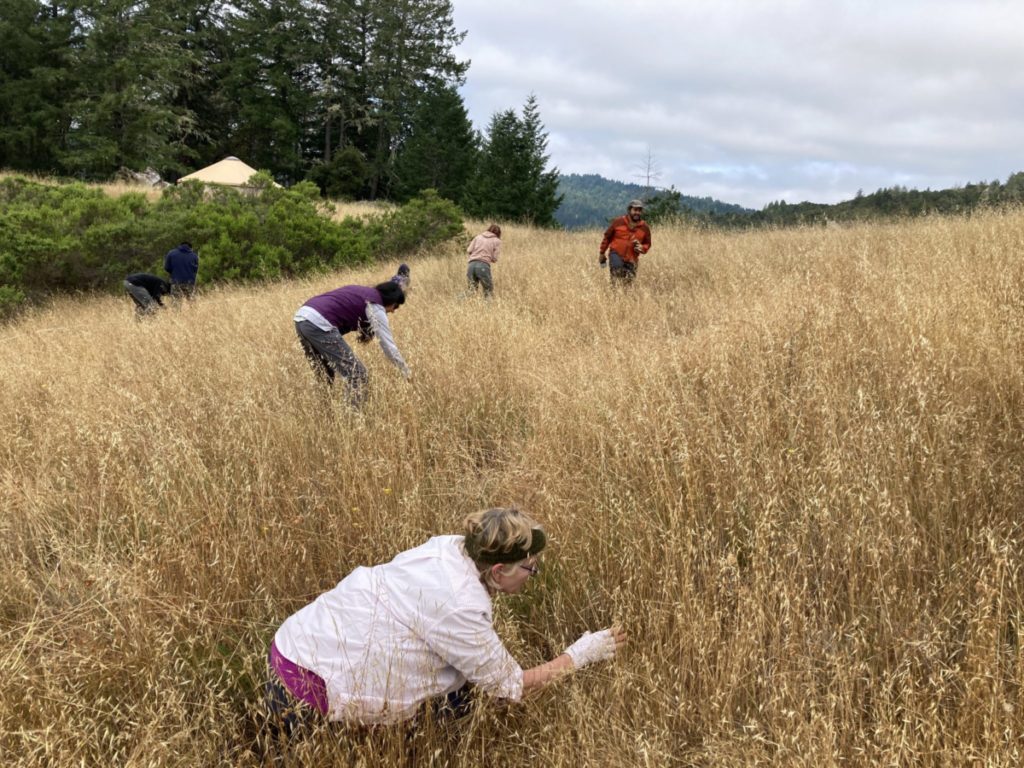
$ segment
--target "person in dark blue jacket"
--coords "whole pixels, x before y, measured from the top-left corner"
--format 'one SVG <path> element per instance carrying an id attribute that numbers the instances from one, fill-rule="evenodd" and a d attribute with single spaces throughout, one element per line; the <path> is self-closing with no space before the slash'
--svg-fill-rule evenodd
<path id="1" fill-rule="evenodd" d="M 193 251 L 190 243 L 185 241 L 167 253 L 164 262 L 164 269 L 170 276 L 173 296 L 190 299 L 194 296 L 199 263 L 199 258 L 197 253 Z"/>

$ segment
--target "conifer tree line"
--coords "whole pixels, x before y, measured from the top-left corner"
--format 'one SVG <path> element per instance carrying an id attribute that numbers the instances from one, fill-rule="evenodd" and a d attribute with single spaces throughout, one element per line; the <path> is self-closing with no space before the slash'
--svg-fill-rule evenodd
<path id="1" fill-rule="evenodd" d="M 466 34 L 455 29 L 451 0 L 143 0 L 72 0 L 68 2 L 0 0 L 0 167 L 23 172 L 71 176 L 85 180 L 108 179 L 121 168 L 140 170 L 151 166 L 168 180 L 232 154 L 287 185 L 310 178 L 329 196 L 403 201 L 430 186 L 471 213 L 551 224 L 558 202 L 556 169 L 547 169 L 546 135 L 532 94 L 521 109 L 496 113 L 483 136 L 474 129 L 458 90 L 470 66 L 453 53 Z"/>

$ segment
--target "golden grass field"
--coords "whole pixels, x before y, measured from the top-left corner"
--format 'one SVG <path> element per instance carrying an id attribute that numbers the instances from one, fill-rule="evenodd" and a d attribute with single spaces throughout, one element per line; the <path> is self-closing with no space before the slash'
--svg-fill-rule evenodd
<path id="1" fill-rule="evenodd" d="M 361 414 L 318 392 L 295 338 L 290 316 L 307 297 L 343 283 L 385 280 L 395 263 L 304 281 L 205 290 L 195 303 L 137 323 L 127 296 L 65 299 L 0 329 L 0 674 L 0 749 L 4 766 L 260 766 L 260 691 L 268 643 L 279 622 L 358 565 L 381 562 L 437 533 L 458 531 L 462 515 L 485 506 L 518 503 L 546 525 L 551 538 L 542 573 L 520 597 L 497 599 L 497 631 L 525 666 L 552 657 L 584 631 L 619 622 L 631 633 L 631 645 L 615 662 L 586 669 L 517 707 L 486 706 L 453 730 L 386 731 L 350 737 L 325 729 L 284 756 L 289 765 L 358 765 L 513 766 L 1014 766 L 1024 761 L 1024 560 L 1024 211 L 902 223 L 728 234 L 660 226 L 632 291 L 611 291 L 595 262 L 600 232 L 562 233 L 507 226 L 493 303 L 463 297 L 464 259 L 457 249 L 413 262 L 413 292 L 391 325 L 415 376 L 406 384 L 374 345 L 356 348 L 372 375 L 372 399 Z"/>

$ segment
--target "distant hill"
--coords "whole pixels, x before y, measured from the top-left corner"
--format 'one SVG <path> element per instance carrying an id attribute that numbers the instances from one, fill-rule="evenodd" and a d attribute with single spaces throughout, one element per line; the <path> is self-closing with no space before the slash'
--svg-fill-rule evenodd
<path id="1" fill-rule="evenodd" d="M 625 212 L 625 206 L 631 199 L 651 197 L 649 188 L 638 184 L 631 184 L 608 179 L 596 174 L 569 174 L 559 176 L 559 193 L 565 196 L 554 217 L 564 228 L 604 227 L 610 219 Z M 722 202 L 710 197 L 702 198 L 680 195 L 680 205 L 697 213 L 732 215 L 742 215 L 754 212 L 741 206 Z"/>

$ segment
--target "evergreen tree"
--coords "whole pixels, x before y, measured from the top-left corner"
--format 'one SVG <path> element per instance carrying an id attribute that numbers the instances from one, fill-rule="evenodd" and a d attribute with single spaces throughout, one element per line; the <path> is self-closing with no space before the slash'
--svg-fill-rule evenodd
<path id="1" fill-rule="evenodd" d="M 318 60 L 320 51 L 314 34 L 319 24 L 316 10 L 303 0 L 238 0 L 228 22 L 228 58 L 223 69 L 224 102 L 235 106 L 228 115 L 226 150 L 258 169 L 271 169 L 280 182 L 293 182 L 305 178 L 310 153 L 315 151 Z"/>
<path id="2" fill-rule="evenodd" d="M 374 28 L 362 81 L 367 89 L 362 102 L 373 106 L 370 115 L 373 130 L 364 135 L 368 139 L 363 148 L 371 167 L 369 195 L 371 199 L 387 194 L 391 183 L 398 149 L 410 129 L 412 112 L 424 93 L 442 85 L 462 84 L 468 64 L 456 59 L 453 50 L 466 36 L 454 29 L 452 0 L 372 0 Z"/>
<path id="3" fill-rule="evenodd" d="M 0 0 L 0 166 L 23 171 L 50 172 L 57 168 L 57 154 L 63 145 L 70 120 L 65 108 L 76 80 L 72 56 L 78 33 L 77 21 L 65 3 L 41 3 L 34 0 Z"/>
<path id="4" fill-rule="evenodd" d="M 172 104 L 174 108 L 193 115 L 194 123 L 193 129 L 181 145 L 177 160 L 180 168 L 210 164 L 232 153 L 228 150 L 231 123 L 225 118 L 232 113 L 232 105 L 222 86 L 221 74 L 224 70 L 228 54 L 228 31 L 226 25 L 227 6 L 224 0 L 203 0 L 199 2 L 183 0 L 164 0 L 168 6 L 168 14 L 174 29 L 180 36 L 180 46 L 188 54 L 182 81 Z M 176 178 L 175 169 L 165 169 L 165 174 Z"/>
<path id="5" fill-rule="evenodd" d="M 476 173 L 470 185 L 465 205 L 468 211 L 482 218 L 498 218 L 522 221 L 540 226 L 555 226 L 554 214 L 563 199 L 558 192 L 558 171 L 545 169 L 549 159 L 546 153 L 547 137 L 541 122 L 536 98 L 531 94 L 525 105 L 522 119 L 511 109 L 492 115 Z"/>
<path id="6" fill-rule="evenodd" d="M 443 197 L 456 202 L 463 202 L 467 185 L 476 165 L 478 152 L 478 138 L 470 120 L 462 98 L 454 87 L 443 86 L 426 94 L 412 117 L 410 133 L 397 156 L 395 167 L 395 197 L 401 200 L 408 200 L 424 189 L 433 188 Z"/>
<path id="7" fill-rule="evenodd" d="M 540 117 L 539 108 L 535 95 L 531 94 L 528 98 L 523 110 L 523 131 L 526 148 L 526 161 L 527 175 L 525 184 L 527 193 L 525 219 L 541 226 L 552 226 L 556 224 L 554 213 L 560 205 L 563 198 L 558 191 L 558 183 L 559 173 L 557 168 L 546 170 L 550 157 L 546 154 L 548 143 L 547 135 Z"/>
<path id="8" fill-rule="evenodd" d="M 74 62 L 78 79 L 70 107 L 67 141 L 59 154 L 61 165 L 70 172 L 89 177 L 107 177 L 119 168 L 172 167 L 182 145 L 195 129 L 194 116 L 189 109 L 173 106 L 193 57 L 182 45 L 181 34 L 175 31 L 166 1 L 108 0 L 102 3 L 79 2 L 73 10 L 84 31 L 83 44 L 75 50 Z"/>

